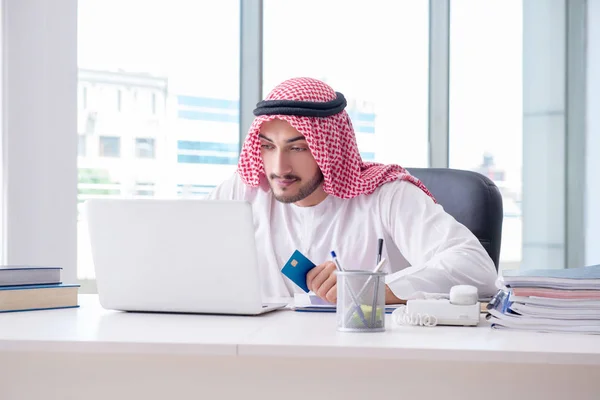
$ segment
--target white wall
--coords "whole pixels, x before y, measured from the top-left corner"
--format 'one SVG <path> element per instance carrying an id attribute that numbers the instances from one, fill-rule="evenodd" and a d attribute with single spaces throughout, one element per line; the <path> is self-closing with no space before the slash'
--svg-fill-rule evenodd
<path id="1" fill-rule="evenodd" d="M 588 32 L 587 55 L 587 106 L 586 181 L 586 265 L 595 264 L 600 264 L 600 180 L 598 176 L 600 172 L 600 114 L 597 110 L 600 110 L 600 1 L 588 1 L 588 15 L 587 28 Z"/>
<path id="2" fill-rule="evenodd" d="M 4 197 L 2 201 L 4 229 L 2 238 L 4 262 L 11 264 L 57 265 L 63 267 L 63 281 L 71 283 L 76 280 L 77 125 L 77 0 L 48 1 L 44 0 L 2 1 L 3 71 L 2 157 L 3 165 L 2 181 Z"/>

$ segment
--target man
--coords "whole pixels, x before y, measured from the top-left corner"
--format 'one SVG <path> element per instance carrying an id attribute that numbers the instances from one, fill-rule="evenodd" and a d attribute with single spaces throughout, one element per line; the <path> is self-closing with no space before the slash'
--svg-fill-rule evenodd
<path id="1" fill-rule="evenodd" d="M 383 257 L 387 259 L 386 272 L 386 303 L 398 303 L 423 293 L 449 293 L 451 287 L 458 284 L 470 284 L 476 286 L 483 297 L 497 292 L 494 284 L 497 275 L 493 262 L 474 235 L 443 210 L 420 181 L 398 166 L 362 162 L 350 119 L 345 110 L 345 98 L 323 82 L 310 78 L 296 78 L 280 83 L 254 111 L 256 117 L 249 131 L 241 152 L 237 172 L 213 191 L 211 199 L 247 200 L 252 204 L 260 272 L 263 279 L 263 296 L 268 297 L 286 297 L 302 291 L 281 273 L 281 269 L 293 252 L 298 250 L 318 265 L 307 274 L 307 287 L 326 301 L 335 302 L 337 297 L 335 266 L 329 259 L 331 250 L 336 252 L 343 268 L 373 270 L 377 259 L 378 238 L 383 238 L 385 246 Z"/>

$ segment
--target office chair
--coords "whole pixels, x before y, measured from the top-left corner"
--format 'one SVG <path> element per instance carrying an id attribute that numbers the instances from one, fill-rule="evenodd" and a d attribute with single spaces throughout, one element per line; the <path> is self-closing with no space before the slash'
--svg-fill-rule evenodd
<path id="1" fill-rule="evenodd" d="M 410 173 L 422 181 L 445 211 L 451 215 L 459 222 L 466 226 L 479 240 L 493 261 L 497 271 L 498 270 L 503 218 L 503 208 L 502 199 L 499 189 L 489 178 L 476 172 L 463 170 L 440 168 L 407 168 Z"/>

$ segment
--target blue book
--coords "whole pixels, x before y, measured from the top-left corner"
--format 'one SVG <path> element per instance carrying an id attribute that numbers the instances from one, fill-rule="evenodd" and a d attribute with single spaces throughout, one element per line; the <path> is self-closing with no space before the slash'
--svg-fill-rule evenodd
<path id="1" fill-rule="evenodd" d="M 78 292 L 80 285 L 76 284 L 55 284 L 53 285 L 32 285 L 26 286 L 22 285 L 14 286 L 6 286 L 0 287 L 0 312 L 28 311 L 78 307 Z"/>
<path id="2" fill-rule="evenodd" d="M 0 286 L 34 285 L 49 284 L 56 284 L 61 283 L 61 274 L 62 268 L 51 266 L 46 267 L 40 266 L 16 266 L 0 266 Z"/>

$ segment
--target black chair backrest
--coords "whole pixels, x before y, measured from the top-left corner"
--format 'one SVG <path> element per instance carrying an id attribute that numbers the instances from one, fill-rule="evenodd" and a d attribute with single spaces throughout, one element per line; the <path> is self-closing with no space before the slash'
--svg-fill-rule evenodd
<path id="1" fill-rule="evenodd" d="M 423 182 L 446 212 L 451 215 L 459 222 L 466 226 L 479 240 L 493 261 L 498 271 L 501 242 L 503 215 L 502 197 L 498 188 L 489 178 L 476 172 L 463 170 L 440 168 L 407 168 L 409 172 Z"/>

